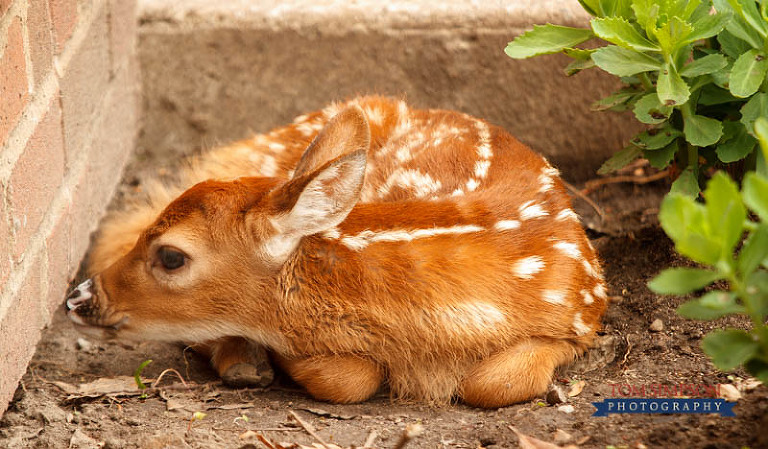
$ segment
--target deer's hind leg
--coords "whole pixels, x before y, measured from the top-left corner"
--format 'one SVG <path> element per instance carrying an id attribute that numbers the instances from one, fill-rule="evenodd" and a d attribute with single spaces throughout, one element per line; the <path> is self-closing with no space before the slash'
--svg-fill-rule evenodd
<path id="1" fill-rule="evenodd" d="M 496 408 L 531 399 L 545 392 L 551 380 L 556 367 L 574 359 L 579 352 L 573 344 L 564 340 L 541 339 L 532 339 L 517 344 L 480 361 L 471 369 L 461 383 L 459 393 L 462 400 L 469 405 L 486 408 Z"/>

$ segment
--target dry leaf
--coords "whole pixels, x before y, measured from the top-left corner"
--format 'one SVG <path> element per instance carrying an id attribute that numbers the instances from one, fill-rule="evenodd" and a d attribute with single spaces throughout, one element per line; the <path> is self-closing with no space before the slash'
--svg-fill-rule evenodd
<path id="1" fill-rule="evenodd" d="M 730 384 L 720 384 L 719 389 L 719 397 L 724 399 L 730 402 L 735 402 L 739 400 L 742 396 L 738 389 L 734 386 Z"/>
<path id="2" fill-rule="evenodd" d="M 329 412 L 323 409 L 315 408 L 303 408 L 300 410 L 303 410 L 318 416 L 323 417 L 327 417 L 342 420 L 351 420 L 357 417 L 354 415 L 340 415 Z"/>
<path id="3" fill-rule="evenodd" d="M 579 380 L 579 381 L 573 384 L 570 388 L 568 392 L 568 397 L 573 397 L 578 396 L 586 385 L 586 382 L 583 380 Z"/>
<path id="4" fill-rule="evenodd" d="M 116 376 L 118 377 L 101 378 L 89 383 L 80 384 L 77 389 L 77 394 L 89 396 L 94 395 L 119 394 L 124 395 L 138 395 L 142 393 L 137 386 L 133 376 Z"/>
<path id="5" fill-rule="evenodd" d="M 517 435 L 519 441 L 519 445 L 521 449 L 578 449 L 577 446 L 571 445 L 567 446 L 564 448 L 555 444 L 546 442 L 526 435 L 520 432 L 515 428 L 511 426 L 508 427 Z"/>

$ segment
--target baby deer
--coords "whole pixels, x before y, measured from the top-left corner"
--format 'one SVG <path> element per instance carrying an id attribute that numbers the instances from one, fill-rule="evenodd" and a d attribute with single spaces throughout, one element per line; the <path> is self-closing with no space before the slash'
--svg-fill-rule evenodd
<path id="1" fill-rule="evenodd" d="M 501 129 L 459 112 L 409 109 L 403 102 L 368 96 L 298 118 L 292 125 L 196 157 L 181 174 L 177 189 L 190 187 L 176 198 L 177 190 L 163 187 L 151 193 L 149 200 L 107 220 L 92 254 L 92 278 L 80 285 L 68 298 L 69 316 L 79 327 L 104 337 L 180 341 L 205 344 L 220 375 L 247 359 L 242 342 L 253 342 L 266 347 L 275 362 L 317 399 L 341 403 L 364 401 L 386 383 L 394 396 L 436 402 L 458 399 L 478 407 L 498 407 L 530 399 L 545 391 L 557 366 L 571 361 L 591 343 L 606 307 L 606 291 L 597 256 L 584 234 L 555 168 Z"/>

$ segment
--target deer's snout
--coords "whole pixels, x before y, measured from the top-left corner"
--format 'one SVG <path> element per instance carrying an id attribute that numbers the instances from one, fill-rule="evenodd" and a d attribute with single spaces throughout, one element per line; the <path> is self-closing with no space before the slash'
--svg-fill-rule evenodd
<path id="1" fill-rule="evenodd" d="M 75 323 L 83 325 L 88 324 L 83 320 L 93 315 L 93 303 L 95 296 L 93 289 L 94 284 L 92 279 L 88 279 L 76 287 L 68 296 L 66 300 L 66 304 L 68 311 L 68 317 Z"/>

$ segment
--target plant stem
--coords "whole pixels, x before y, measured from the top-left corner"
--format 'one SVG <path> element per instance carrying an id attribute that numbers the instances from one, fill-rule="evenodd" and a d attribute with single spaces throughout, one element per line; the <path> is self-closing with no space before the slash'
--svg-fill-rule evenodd
<path id="1" fill-rule="evenodd" d="M 650 79 L 647 72 L 643 72 L 638 75 L 638 78 L 642 84 L 644 89 L 647 91 L 652 91 L 654 88 L 653 84 Z"/>
<path id="2" fill-rule="evenodd" d="M 686 141 L 687 153 L 687 165 L 692 167 L 695 179 L 699 180 L 699 164 L 698 157 L 699 159 L 698 147 Z M 685 127 L 685 121 L 694 115 L 694 105 L 689 101 L 680 106 L 679 108 L 681 112 L 683 120 L 683 127 Z"/>

